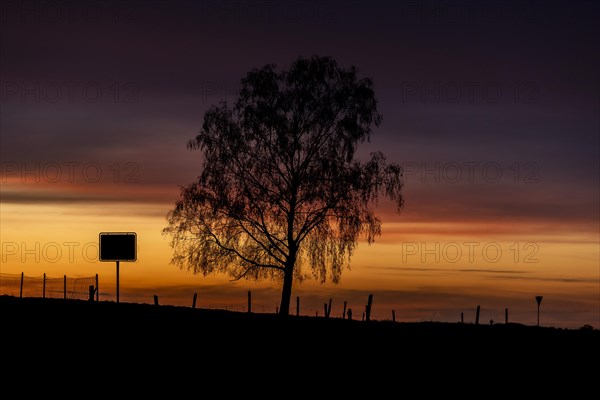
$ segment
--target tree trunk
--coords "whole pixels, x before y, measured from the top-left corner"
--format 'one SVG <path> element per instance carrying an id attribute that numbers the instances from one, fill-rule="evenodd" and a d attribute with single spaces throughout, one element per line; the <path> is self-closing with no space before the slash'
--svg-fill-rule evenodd
<path id="1" fill-rule="evenodd" d="M 289 316 L 289 309 L 292 291 L 293 275 L 293 266 L 287 266 L 284 273 L 284 279 L 280 306 L 279 313 L 282 316 Z"/>
<path id="2" fill-rule="evenodd" d="M 297 244 L 294 239 L 294 226 L 296 201 L 297 185 L 293 184 L 293 187 L 291 188 L 290 211 L 287 216 L 287 240 L 288 254 L 285 261 L 284 278 L 279 315 L 286 317 L 289 315 L 289 309 L 292 289 L 293 277 L 293 273 L 295 265 L 297 252 Z"/>

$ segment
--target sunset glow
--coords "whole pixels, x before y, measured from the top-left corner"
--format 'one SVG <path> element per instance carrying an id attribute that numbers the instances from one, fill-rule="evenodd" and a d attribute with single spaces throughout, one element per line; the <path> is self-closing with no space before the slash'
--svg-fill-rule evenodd
<path id="1" fill-rule="evenodd" d="M 443 11 L 418 14 L 392 2 L 357 2 L 322 5 L 294 1 L 289 15 L 271 3 L 256 4 L 254 19 L 239 11 L 175 2 L 170 6 L 153 3 L 146 8 L 114 4 L 93 24 L 72 13 L 73 20 L 52 21 L 41 7 L 34 16 L 1 4 L 0 115 L 0 273 L 39 277 L 99 277 L 100 300 L 115 300 L 115 262 L 98 262 L 99 232 L 137 232 L 138 261 L 120 265 L 120 300 L 126 302 L 151 303 L 156 294 L 162 304 L 191 305 L 193 293 L 198 293 L 198 307 L 246 310 L 246 292 L 252 290 L 255 312 L 275 312 L 281 292 L 280 282 L 233 281 L 227 275 L 196 275 L 171 264 L 170 238 L 162 234 L 168 213 L 179 198 L 179 186 L 193 182 L 201 172 L 202 153 L 185 148 L 201 127 L 203 115 L 211 104 L 234 101 L 240 80 L 249 70 L 271 63 L 284 66 L 299 55 L 331 55 L 345 68 L 355 64 L 361 75 L 372 78 L 383 122 L 358 154 L 363 157 L 376 149 L 403 166 L 405 207 L 398 215 L 391 204 L 383 199 L 376 209 L 383 222 L 382 234 L 371 246 L 362 240 L 339 284 L 309 280 L 295 284 L 291 298 L 300 297 L 302 315 L 323 314 L 323 304 L 332 299 L 333 316 L 341 315 L 344 300 L 359 319 L 369 294 L 374 294 L 373 318 L 405 321 L 459 321 L 461 314 L 471 323 L 480 304 L 482 321 L 503 322 L 508 307 L 511 323 L 536 324 L 536 295 L 543 295 L 541 323 L 548 326 L 578 328 L 586 324 L 600 328 L 600 165 L 598 77 L 597 22 L 583 12 L 571 10 L 570 18 L 558 10 L 519 9 L 519 2 L 511 2 L 510 17 L 494 8 L 481 13 L 486 17 L 475 21 L 465 13 L 447 20 Z M 17 289 L 0 285 L 0 294 L 18 295 Z M 555 26 L 568 26 L 559 33 Z"/>

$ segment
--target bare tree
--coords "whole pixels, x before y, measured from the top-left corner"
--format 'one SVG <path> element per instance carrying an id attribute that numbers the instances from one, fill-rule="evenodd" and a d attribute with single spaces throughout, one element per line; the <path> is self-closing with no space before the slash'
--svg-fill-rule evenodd
<path id="1" fill-rule="evenodd" d="M 171 263 L 198 273 L 228 272 L 234 279 L 276 279 L 283 282 L 279 314 L 288 315 L 293 281 L 312 276 L 324 283 L 328 277 L 338 283 L 343 267 L 347 266 L 362 234 L 370 245 L 381 232 L 381 223 L 373 209 L 380 194 L 392 198 L 399 212 L 402 207 L 402 170 L 398 164 L 387 164 L 382 152 L 371 153 L 369 161 L 355 160 L 357 146 L 369 140 L 372 126 L 381 123 L 371 79 L 358 77 L 356 68 L 343 69 L 329 56 L 296 59 L 288 70 L 277 72 L 274 64 L 253 70 L 242 80 L 239 98 L 231 108 L 225 103 L 210 108 L 205 114 L 202 130 L 187 146 L 204 154 L 203 170 L 197 182 L 181 188 L 181 198 L 169 215 L 164 233 L 170 235 L 174 254 Z"/>

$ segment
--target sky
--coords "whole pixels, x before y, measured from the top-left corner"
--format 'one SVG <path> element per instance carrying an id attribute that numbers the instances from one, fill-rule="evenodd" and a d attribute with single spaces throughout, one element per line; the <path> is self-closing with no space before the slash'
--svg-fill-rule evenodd
<path id="1" fill-rule="evenodd" d="M 137 232 L 138 261 L 120 264 L 120 301 L 148 303 L 158 294 L 161 304 L 189 305 L 195 292 L 200 307 L 245 310 L 247 290 L 252 290 L 255 312 L 274 312 L 280 297 L 279 282 L 232 282 L 228 275 L 199 276 L 170 264 L 169 238 L 160 234 L 179 195 L 179 186 L 193 182 L 201 171 L 202 153 L 187 150 L 186 143 L 200 130 L 205 110 L 221 101 L 234 102 L 240 81 L 248 71 L 271 63 L 285 69 L 297 56 L 331 56 L 343 67 L 357 66 L 360 76 L 372 78 L 382 122 L 358 156 L 377 150 L 404 167 L 404 209 L 397 215 L 390 203 L 382 201 L 376 210 L 383 222 L 382 234 L 372 245 L 362 242 L 338 285 L 308 281 L 295 285 L 292 295 L 301 297 L 301 314 L 322 314 L 324 303 L 332 299 L 332 316 L 340 316 L 344 300 L 359 317 L 370 293 L 374 295 L 373 318 L 406 321 L 443 321 L 474 320 L 476 306 L 481 305 L 481 321 L 503 322 L 508 307 L 511 322 L 536 324 L 536 295 L 542 295 L 541 324 L 560 327 L 600 326 L 600 77 L 598 7 L 595 1 L 327 1 L 97 1 L 8 1 L 0 3 L 0 225 L 2 293 L 14 291 L 8 275 L 89 277 L 99 274 L 100 300 L 115 300 L 115 263 L 97 261 L 99 232 Z"/>

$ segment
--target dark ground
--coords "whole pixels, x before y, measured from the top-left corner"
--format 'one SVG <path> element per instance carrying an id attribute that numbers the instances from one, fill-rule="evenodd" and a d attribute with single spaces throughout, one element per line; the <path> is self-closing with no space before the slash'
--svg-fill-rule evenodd
<path id="1" fill-rule="evenodd" d="M 443 388 L 471 392 L 480 385 L 501 390 L 538 384 L 547 389 L 559 386 L 570 388 L 571 395 L 587 388 L 596 394 L 600 377 L 600 330 L 570 330 L 509 324 L 483 325 L 429 322 L 416 323 L 368 322 L 295 316 L 284 319 L 272 314 L 253 314 L 182 307 L 142 304 L 30 298 L 24 299 L 0 295 L 2 362 L 5 379 L 13 373 L 57 373 L 63 378 L 89 379 L 113 382 L 120 379 L 126 384 L 141 379 L 137 385 L 172 385 L 175 378 L 178 383 L 172 391 L 191 384 L 211 385 L 223 381 L 228 382 L 222 390 L 257 390 L 257 385 L 283 384 L 303 390 L 314 385 L 335 388 L 347 393 L 378 388 L 393 390 L 427 381 L 421 389 L 434 391 Z"/>

